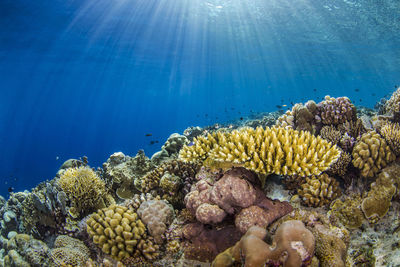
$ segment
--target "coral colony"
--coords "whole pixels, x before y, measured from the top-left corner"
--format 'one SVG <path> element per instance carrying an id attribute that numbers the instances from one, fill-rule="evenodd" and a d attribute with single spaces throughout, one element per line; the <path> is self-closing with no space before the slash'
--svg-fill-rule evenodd
<path id="1" fill-rule="evenodd" d="M 11 193 L 9 200 L 1 199 L 1 235 L 0 266 L 213 266 L 217 267 L 238 266 L 258 267 L 265 266 L 398 266 L 400 262 L 399 234 L 400 190 L 400 88 L 388 100 L 380 102 L 379 112 L 362 108 L 357 109 L 347 97 L 327 97 L 319 103 L 312 101 L 296 104 L 284 114 L 271 113 L 257 120 L 240 120 L 236 124 L 211 126 L 206 128 L 194 127 L 186 129 L 183 135 L 173 133 L 159 151 L 149 158 L 141 150 L 133 158 L 120 152 L 112 154 L 100 169 L 91 168 L 86 159 L 66 161 L 52 180 L 41 183 L 30 191 Z"/>

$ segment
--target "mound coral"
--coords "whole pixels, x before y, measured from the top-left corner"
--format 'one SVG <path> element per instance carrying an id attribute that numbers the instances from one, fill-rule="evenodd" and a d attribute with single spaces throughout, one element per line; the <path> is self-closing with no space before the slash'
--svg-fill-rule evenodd
<path id="1" fill-rule="evenodd" d="M 106 187 L 104 181 L 101 180 L 91 168 L 86 167 L 82 167 L 66 169 L 62 174 L 58 180 L 57 183 L 66 194 L 71 202 L 72 206 L 69 211 L 71 215 L 77 216 L 80 214 L 84 214 L 90 210 L 104 206 L 104 200 L 102 199 L 106 197 Z"/>
<path id="2" fill-rule="evenodd" d="M 264 174 L 292 175 L 297 174 L 301 176 L 309 176 L 313 174 L 319 174 L 326 169 L 339 158 L 340 153 L 336 146 L 319 137 L 316 137 L 307 132 L 281 128 L 268 128 L 264 129 L 259 127 L 255 129 L 249 128 L 244 128 L 230 132 L 219 132 L 210 134 L 206 137 L 200 137 L 195 140 L 193 146 L 185 146 L 180 153 L 180 158 L 186 161 L 198 161 L 207 160 L 218 162 L 227 162 L 233 165 L 241 166 L 259 173 Z"/>
<path id="3" fill-rule="evenodd" d="M 292 220 L 284 222 L 277 230 L 274 236 L 273 241 L 274 246 L 271 246 L 264 242 L 267 232 L 264 228 L 254 226 L 249 229 L 239 242 L 216 257 L 212 264 L 215 267 L 223 267 L 232 266 L 236 263 L 244 262 L 244 266 L 301 266 L 307 265 L 311 260 L 314 253 L 315 242 L 313 234 L 307 229 L 301 221 Z"/>
<path id="4" fill-rule="evenodd" d="M 379 134 L 374 131 L 370 131 L 362 135 L 354 147 L 352 153 L 353 159 L 352 164 L 361 170 L 361 175 L 364 177 L 372 177 L 376 174 L 389 163 L 395 160 L 395 156 L 386 142 Z"/>
<path id="5" fill-rule="evenodd" d="M 6 252 L 4 258 L 4 266 L 16 266 L 20 267 L 41 266 L 50 266 L 51 264 L 48 257 L 49 250 L 46 244 L 39 240 L 34 239 L 33 237 L 26 234 L 17 234 L 8 240 L 1 237 L 3 249 L 2 250 Z"/>
<path id="6" fill-rule="evenodd" d="M 50 252 L 51 258 L 57 266 L 84 266 L 89 258 L 90 252 L 83 242 L 77 239 L 65 235 L 61 235 L 56 238 L 54 244 L 54 248 Z"/>
<path id="7" fill-rule="evenodd" d="M 399 123 L 394 123 L 388 122 L 390 123 L 387 123 L 382 127 L 380 132 L 383 137 L 386 141 L 389 146 L 396 156 L 400 156 L 400 127 Z"/>
<path id="8" fill-rule="evenodd" d="M 309 101 L 304 105 L 299 103 L 294 105 L 291 111 L 288 111 L 276 121 L 276 126 L 286 128 L 292 128 L 298 130 L 308 131 L 313 133 L 316 132 L 316 116 L 318 111 L 316 103 L 313 101 Z"/>
<path id="9" fill-rule="evenodd" d="M 102 209 L 92 215 L 87 222 L 87 231 L 93 242 L 99 246 L 104 253 L 111 255 L 114 259 L 121 260 L 133 256 L 140 250 L 146 258 L 151 258 L 152 254 L 148 255 L 143 251 L 146 240 L 145 241 L 147 235 L 145 226 L 139 218 L 137 214 L 123 206 L 111 205 L 110 207 Z"/>
<path id="10" fill-rule="evenodd" d="M 337 125 L 355 119 L 356 111 L 355 107 L 347 97 L 340 97 L 336 98 L 328 96 L 325 96 L 325 100 L 319 103 L 318 106 L 322 123 L 326 125 Z"/>
<path id="11" fill-rule="evenodd" d="M 323 206 L 329 204 L 333 200 L 337 198 L 340 194 L 339 182 L 325 173 L 321 174 L 323 175 L 318 176 L 314 176 L 310 178 L 306 178 L 306 182 L 301 185 L 301 189 L 298 190 L 298 194 L 302 197 L 303 202 L 308 206 L 317 207 Z"/>
<path id="12" fill-rule="evenodd" d="M 150 233 L 153 237 L 156 243 L 161 244 L 163 243 L 163 235 L 167 229 L 167 225 L 171 223 L 174 217 L 174 211 L 172 207 L 165 202 L 160 200 L 150 200 L 142 203 L 137 211 L 138 214 L 142 220 L 146 225 Z"/>

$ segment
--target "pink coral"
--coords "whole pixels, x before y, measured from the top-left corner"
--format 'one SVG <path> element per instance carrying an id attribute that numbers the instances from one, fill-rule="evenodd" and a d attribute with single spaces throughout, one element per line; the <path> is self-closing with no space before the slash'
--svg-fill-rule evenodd
<path id="1" fill-rule="evenodd" d="M 330 125 L 332 124 L 337 125 L 343 123 L 347 121 L 353 120 L 356 114 L 356 110 L 355 107 L 347 97 L 341 97 L 335 98 L 328 96 L 326 96 L 324 101 L 320 102 L 318 106 L 322 123 L 326 125 Z"/>
<path id="2" fill-rule="evenodd" d="M 310 263 L 315 250 L 315 240 L 313 234 L 307 229 L 301 221 L 293 220 L 282 223 L 275 233 L 272 246 L 264 242 L 267 232 L 264 228 L 256 226 L 251 227 L 241 239 L 233 246 L 217 256 L 213 262 L 212 266 L 217 267 L 222 267 L 233 266 L 235 262 L 244 262 L 244 266 L 282 266 L 291 267 L 304 266 Z"/>

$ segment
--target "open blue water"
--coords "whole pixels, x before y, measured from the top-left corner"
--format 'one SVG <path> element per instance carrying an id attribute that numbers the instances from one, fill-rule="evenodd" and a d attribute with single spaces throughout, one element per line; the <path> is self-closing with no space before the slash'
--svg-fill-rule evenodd
<path id="1" fill-rule="evenodd" d="M 100 166 L 112 152 L 121 151 L 132 156 L 141 148 L 150 156 L 159 149 L 171 132 L 182 132 L 187 126 L 204 125 L 231 120 L 257 112 L 276 110 L 276 105 L 303 102 L 309 99 L 319 100 L 326 95 L 350 97 L 356 105 L 360 104 L 371 107 L 383 96 L 392 92 L 395 84 L 400 84 L 400 0 L 375 1 L 371 0 L 148 0 L 0 0 L 0 194 L 6 195 L 8 186 L 12 186 L 19 190 L 28 189 L 44 179 L 52 179 L 64 160 L 86 155 L 91 166 Z M 150 141 L 160 142 L 150 146 Z"/>

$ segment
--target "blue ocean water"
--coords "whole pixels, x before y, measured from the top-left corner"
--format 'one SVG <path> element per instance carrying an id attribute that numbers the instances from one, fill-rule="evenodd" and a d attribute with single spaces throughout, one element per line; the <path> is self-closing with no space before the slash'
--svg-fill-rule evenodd
<path id="1" fill-rule="evenodd" d="M 91 166 L 100 166 L 113 152 L 120 151 L 133 156 L 141 148 L 150 156 L 158 150 L 172 132 L 181 132 L 188 126 L 202 126 L 232 120 L 255 113 L 277 110 L 276 105 L 287 105 L 312 99 L 318 101 L 326 95 L 350 97 L 354 104 L 371 107 L 382 97 L 392 92 L 395 85 L 400 83 L 400 2 L 396 0 L 379 1 L 363 0 L 155 0 L 55 0 L 50 1 L 0 0 L 0 176 L 1 194 L 6 196 L 9 185 L 18 190 L 29 189 L 45 179 L 52 179 L 64 160 L 87 155 Z M 151 140 L 160 142 L 151 145 Z"/>

